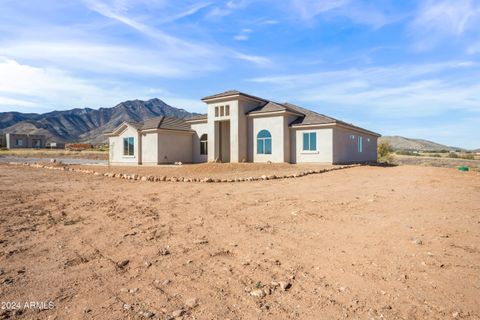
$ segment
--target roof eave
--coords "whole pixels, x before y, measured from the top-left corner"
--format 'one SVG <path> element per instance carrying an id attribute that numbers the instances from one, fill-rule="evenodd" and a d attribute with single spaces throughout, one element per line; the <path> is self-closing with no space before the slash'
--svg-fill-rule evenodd
<path id="1" fill-rule="evenodd" d="M 289 126 L 292 128 L 305 128 L 320 127 L 337 126 L 345 128 L 352 130 L 361 132 L 378 137 L 381 137 L 381 135 L 377 133 L 358 127 L 351 125 L 343 123 L 335 122 L 331 122 L 327 123 L 320 123 L 300 124 L 294 124 Z"/>
<path id="2" fill-rule="evenodd" d="M 241 97 L 246 98 L 250 100 L 262 102 L 268 102 L 268 100 L 259 97 L 253 96 L 243 93 L 239 92 L 241 93 L 234 93 L 222 96 L 208 96 L 201 99 L 201 101 L 206 102 L 212 102 L 219 101 L 228 100 L 232 98 L 239 98 Z"/>
<path id="3" fill-rule="evenodd" d="M 263 112 L 259 111 L 247 113 L 247 116 L 251 117 L 258 116 L 279 115 L 280 113 L 281 115 L 285 114 L 289 114 L 301 117 L 305 116 L 303 114 L 297 113 L 287 110 L 279 110 L 277 111 L 267 111 Z"/>

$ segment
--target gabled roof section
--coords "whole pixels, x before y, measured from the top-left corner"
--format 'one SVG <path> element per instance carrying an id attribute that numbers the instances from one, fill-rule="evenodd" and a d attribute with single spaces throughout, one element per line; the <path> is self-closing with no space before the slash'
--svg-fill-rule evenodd
<path id="1" fill-rule="evenodd" d="M 208 115 L 206 114 L 202 114 L 204 115 L 193 116 L 185 119 L 185 121 L 189 122 L 190 121 L 209 120 L 208 119 Z"/>
<path id="2" fill-rule="evenodd" d="M 269 101 L 269 102 L 250 111 L 248 114 L 256 114 L 274 112 L 291 112 L 299 115 L 299 116 L 303 115 L 303 113 L 291 108 L 284 104 L 277 103 L 272 101 Z"/>
<path id="3" fill-rule="evenodd" d="M 128 125 L 134 128 L 138 131 L 163 129 L 168 130 L 191 131 L 191 127 L 185 120 L 173 117 L 160 116 L 158 117 L 146 120 L 143 122 L 124 122 L 116 128 L 111 132 L 106 132 L 103 134 L 110 136 L 114 136 L 120 134 Z"/>
<path id="4" fill-rule="evenodd" d="M 300 124 L 304 125 L 315 124 L 322 124 L 335 123 L 340 121 L 336 119 L 301 107 L 288 103 L 283 103 L 288 108 L 304 115 L 303 117 L 300 117 L 291 123 L 291 125 Z"/>
<path id="5" fill-rule="evenodd" d="M 251 95 L 235 90 L 229 90 L 224 92 L 208 96 L 201 99 L 203 101 L 205 101 L 213 99 L 228 97 L 233 96 L 242 96 L 253 99 L 261 101 L 268 102 L 268 100 L 255 96 Z"/>
<path id="6" fill-rule="evenodd" d="M 175 130 L 188 131 L 192 130 L 189 124 L 185 122 L 185 120 L 173 117 L 160 116 L 162 117 L 149 119 L 145 121 L 139 130 L 141 131 L 145 130 L 158 129 Z"/>
<path id="7" fill-rule="evenodd" d="M 305 115 L 304 117 L 300 117 L 293 121 L 289 126 L 301 126 L 323 124 L 337 124 L 345 126 L 354 129 L 366 132 L 373 135 L 380 136 L 380 134 L 374 132 L 354 125 L 319 113 L 310 110 L 288 103 L 283 103 L 288 107 L 294 110 L 297 110 Z"/>

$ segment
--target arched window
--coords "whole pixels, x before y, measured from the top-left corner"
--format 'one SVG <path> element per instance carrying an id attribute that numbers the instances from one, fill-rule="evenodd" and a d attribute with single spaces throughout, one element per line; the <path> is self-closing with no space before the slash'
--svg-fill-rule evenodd
<path id="1" fill-rule="evenodd" d="M 271 154 L 272 152 L 272 140 L 270 132 L 267 130 L 261 130 L 257 135 L 257 154 Z"/>
<path id="2" fill-rule="evenodd" d="M 208 136 L 207 134 L 203 134 L 200 139 L 200 154 L 203 155 L 207 155 L 208 153 Z"/>

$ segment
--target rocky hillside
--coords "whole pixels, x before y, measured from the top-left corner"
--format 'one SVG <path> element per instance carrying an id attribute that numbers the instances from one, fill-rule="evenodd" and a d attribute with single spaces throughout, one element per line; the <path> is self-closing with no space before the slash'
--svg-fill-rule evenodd
<path id="1" fill-rule="evenodd" d="M 382 142 L 387 142 L 391 145 L 394 150 L 401 150 L 424 151 L 433 151 L 448 150 L 452 151 L 459 150 L 464 150 L 461 148 L 448 146 L 427 140 L 419 139 L 406 138 L 401 136 L 384 136 L 379 139 L 379 143 Z"/>
<path id="2" fill-rule="evenodd" d="M 55 111 L 43 114 L 8 112 L 0 113 L 0 132 L 40 134 L 46 135 L 50 141 L 69 142 L 87 142 L 95 144 L 106 142 L 107 138 L 103 134 L 103 132 L 110 131 L 124 121 L 134 121 L 139 122 L 151 118 L 164 115 L 185 118 L 196 115 L 185 110 L 176 108 L 169 105 L 159 99 L 155 98 L 147 101 L 136 100 L 123 102 L 112 108 L 101 108 L 97 110 L 88 108 L 67 110 L 63 111 Z"/>

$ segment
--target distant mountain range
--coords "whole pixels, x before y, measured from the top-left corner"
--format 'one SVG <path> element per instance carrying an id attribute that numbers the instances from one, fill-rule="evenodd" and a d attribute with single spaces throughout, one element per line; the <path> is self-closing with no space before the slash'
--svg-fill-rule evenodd
<path id="1" fill-rule="evenodd" d="M 164 115 L 180 118 L 187 118 L 198 114 L 189 112 L 183 109 L 178 109 L 167 104 L 158 98 L 155 98 L 147 101 L 135 100 L 123 102 L 112 108 L 101 108 L 97 110 L 88 108 L 57 111 L 41 114 L 30 113 L 8 112 L 0 113 L 0 132 L 5 133 L 18 133 L 41 134 L 46 136 L 49 141 L 64 142 L 86 142 L 94 144 L 107 142 L 107 137 L 102 133 L 112 130 L 123 122 L 128 121 L 140 122 L 150 118 Z"/>
<path id="2" fill-rule="evenodd" d="M 147 119 L 163 115 L 181 118 L 187 118 L 198 114 L 170 106 L 158 98 L 146 101 L 138 100 L 125 101 L 111 108 L 92 109 L 88 108 L 57 111 L 42 114 L 13 112 L 6 112 L 0 113 L 0 133 L 24 133 L 45 135 L 49 141 L 64 142 L 86 142 L 94 144 L 105 143 L 108 139 L 103 133 L 112 130 L 124 121 L 142 122 Z M 463 150 L 462 148 L 443 145 L 427 140 L 406 138 L 399 136 L 385 136 L 380 138 L 380 142 L 385 140 L 396 150 L 415 150 L 419 151 L 438 150 Z"/>
<path id="3" fill-rule="evenodd" d="M 465 150 L 465 149 L 458 147 L 449 146 L 441 144 L 427 140 L 419 139 L 406 138 L 401 136 L 384 136 L 379 139 L 379 143 L 382 142 L 388 142 L 394 150 L 400 150 L 423 151 L 436 151 L 445 150 L 452 151 L 461 150 Z"/>

